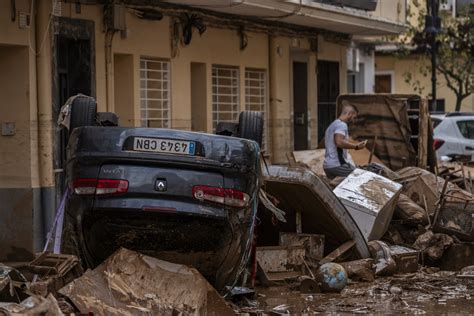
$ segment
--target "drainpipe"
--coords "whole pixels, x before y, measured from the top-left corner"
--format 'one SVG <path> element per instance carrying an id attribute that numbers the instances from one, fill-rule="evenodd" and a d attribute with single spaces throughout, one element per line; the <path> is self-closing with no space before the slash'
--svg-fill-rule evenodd
<path id="1" fill-rule="evenodd" d="M 37 131 L 38 149 L 38 165 L 39 187 L 35 193 L 38 195 L 34 200 L 34 240 L 36 249 L 42 249 L 49 226 L 53 219 L 54 213 L 54 189 L 55 183 L 53 171 L 53 133 L 54 123 L 52 120 L 53 115 L 52 111 L 53 107 L 52 102 L 52 67 L 51 30 L 54 28 L 48 24 L 53 22 L 50 17 L 52 4 L 51 1 L 37 1 L 34 10 L 36 13 L 35 33 L 30 35 L 35 36 L 34 53 L 36 57 L 37 113 L 37 117 L 38 127 Z M 32 5 L 36 2 L 32 1 Z"/>
<path id="2" fill-rule="evenodd" d="M 111 70 L 112 62 L 112 48 L 113 38 L 116 32 L 113 30 L 107 30 L 105 34 L 105 77 L 106 83 L 105 81 L 106 91 L 106 111 L 112 112 L 115 110 L 111 100 L 112 90 L 112 85 L 113 81 L 111 77 L 113 74 Z"/>
<path id="3" fill-rule="evenodd" d="M 270 144 L 271 148 L 270 152 L 274 158 L 275 149 L 274 142 L 275 137 L 274 129 L 276 118 L 276 107 L 272 105 L 276 102 L 276 91 L 274 91 L 274 83 L 273 79 L 274 73 L 274 57 L 272 53 L 274 48 L 273 41 L 273 35 L 269 34 L 267 35 L 268 43 L 268 74 L 269 106 L 269 112 L 267 116 L 269 120 L 268 126 L 271 142 Z"/>

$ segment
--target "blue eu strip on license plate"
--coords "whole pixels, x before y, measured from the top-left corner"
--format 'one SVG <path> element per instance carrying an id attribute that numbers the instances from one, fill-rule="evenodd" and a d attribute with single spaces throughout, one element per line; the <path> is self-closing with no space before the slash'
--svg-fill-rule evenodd
<path id="1" fill-rule="evenodd" d="M 194 155 L 195 153 L 195 144 L 194 142 L 190 142 L 189 145 L 189 153 L 190 155 Z"/>

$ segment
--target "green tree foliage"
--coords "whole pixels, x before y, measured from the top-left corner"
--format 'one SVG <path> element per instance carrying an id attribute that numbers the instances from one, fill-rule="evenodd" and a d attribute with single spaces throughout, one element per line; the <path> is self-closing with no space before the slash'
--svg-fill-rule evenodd
<path id="1" fill-rule="evenodd" d="M 437 34 L 437 77 L 441 77 L 445 79 L 447 87 L 455 93 L 456 97 L 456 101 L 455 110 L 460 112 L 462 101 L 474 92 L 474 16 L 472 10 L 469 13 L 469 5 L 466 12 L 458 12 L 456 19 L 450 14 L 445 13 L 440 14 L 442 21 L 442 25 L 441 32 Z M 424 31 L 426 10 L 424 1 L 413 1 L 413 5 L 416 10 L 410 10 L 419 12 L 416 18 L 412 15 L 410 15 L 415 21 L 408 29 L 406 33 L 398 39 L 399 49 L 399 56 L 404 57 L 415 54 L 421 57 L 412 70 L 404 74 L 404 78 L 407 83 L 412 85 L 416 92 L 422 94 L 428 88 L 423 86 L 420 80 L 420 76 L 427 77 L 431 76 L 431 65 L 430 61 L 431 51 L 430 40 Z"/>

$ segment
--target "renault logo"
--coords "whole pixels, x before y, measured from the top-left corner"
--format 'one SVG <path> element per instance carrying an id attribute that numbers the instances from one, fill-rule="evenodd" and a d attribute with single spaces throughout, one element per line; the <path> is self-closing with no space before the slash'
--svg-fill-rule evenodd
<path id="1" fill-rule="evenodd" d="M 167 183 L 166 179 L 157 179 L 155 185 L 155 190 L 159 191 L 160 192 L 165 192 L 167 189 Z"/>

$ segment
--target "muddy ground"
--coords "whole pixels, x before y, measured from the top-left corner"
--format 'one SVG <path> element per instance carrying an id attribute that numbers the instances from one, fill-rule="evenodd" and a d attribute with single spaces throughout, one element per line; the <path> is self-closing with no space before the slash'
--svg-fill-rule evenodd
<path id="1" fill-rule="evenodd" d="M 402 314 L 417 315 L 474 315 L 474 309 L 474 279 L 456 277 L 457 273 L 444 271 L 433 273 L 421 272 L 377 278 L 374 282 L 350 282 L 346 288 L 339 294 L 304 294 L 299 292 L 296 287 L 296 283 L 266 288 L 258 287 L 255 299 L 244 299 L 238 304 L 243 315 L 247 313 L 251 315 L 289 315 L 307 315 L 320 314 L 343 315 L 356 314 L 379 315 L 398 315 Z"/>

